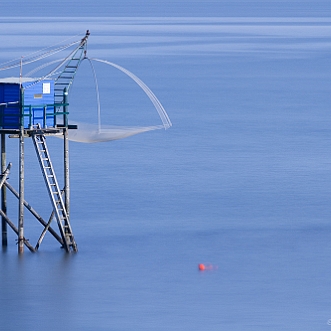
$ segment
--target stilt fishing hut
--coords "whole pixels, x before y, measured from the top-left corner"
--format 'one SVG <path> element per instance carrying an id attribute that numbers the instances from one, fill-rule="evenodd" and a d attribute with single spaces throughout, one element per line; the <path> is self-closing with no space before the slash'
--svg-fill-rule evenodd
<path id="1" fill-rule="evenodd" d="M 69 139 L 81 142 L 99 142 L 120 139 L 144 132 L 157 129 L 167 129 L 172 125 L 168 116 L 160 102 L 150 89 L 136 76 L 125 68 L 108 61 L 87 57 L 87 42 L 89 35 L 88 30 L 84 37 L 77 41 L 32 55 L 1 67 L 0 71 L 15 68 L 20 68 L 20 76 L 0 79 L 0 125 L 1 147 L 1 173 L 0 177 L 2 232 L 2 246 L 7 247 L 7 229 L 8 225 L 18 236 L 18 252 L 22 254 L 25 245 L 32 253 L 38 249 L 46 233 L 50 232 L 67 252 L 77 252 L 77 248 L 70 222 L 69 150 L 68 145 Z M 95 71 L 91 60 L 108 65 L 120 71 L 132 79 L 145 93 L 153 104 L 162 121 L 162 125 L 151 126 L 103 128 L 101 127 L 99 90 Z M 68 121 L 68 95 L 78 68 L 81 63 L 85 59 L 90 62 L 96 87 L 98 114 L 98 125 L 96 129 L 81 130 L 83 135 L 78 134 L 77 125 L 70 125 Z M 52 207 L 52 213 L 46 222 L 25 199 L 24 194 L 25 175 L 24 168 L 24 144 L 28 137 L 32 140 L 48 192 Z M 47 146 L 45 136 L 63 136 L 64 189 L 60 188 Z M 6 136 L 13 138 L 17 138 L 19 143 L 19 187 L 17 192 L 7 181 L 11 165 L 6 163 Z M 25 207 L 42 224 L 43 230 L 35 247 L 24 237 L 24 213 Z M 75 47 L 65 59 L 59 59 L 43 64 L 29 72 L 23 78 L 22 71 L 23 65 L 30 64 L 44 59 L 70 47 Z M 7 207 L 7 194 L 9 190 L 18 200 L 18 218 L 17 225 L 8 218 Z M 39 78 L 31 78 L 33 74 L 44 69 L 50 65 L 55 65 L 54 69 Z M 55 231 L 51 226 L 52 218 L 56 219 L 59 231 Z"/>
<path id="2" fill-rule="evenodd" d="M 48 79 L 50 74 L 38 79 L 26 78 L 12 78 L 0 79 L 0 123 L 1 145 L 1 178 L 0 182 L 1 192 L 1 207 L 0 212 L 2 219 L 2 246 L 7 246 L 7 224 L 11 227 L 18 237 L 18 252 L 23 253 L 25 244 L 30 251 L 37 251 L 47 231 L 53 235 L 67 252 L 76 252 L 77 248 L 70 222 L 69 211 L 70 194 L 69 175 L 69 164 L 68 131 L 78 127 L 68 124 L 68 93 L 78 67 L 86 53 L 86 48 L 89 31 L 66 60 L 66 64 L 56 79 Z M 47 222 L 36 212 L 24 198 L 24 185 L 25 181 L 24 162 L 24 143 L 29 137 L 33 142 L 53 209 L 50 217 Z M 64 176 L 64 189 L 60 188 L 47 146 L 45 137 L 51 135 L 63 135 L 64 146 L 63 150 Z M 7 179 L 12 163 L 6 164 L 6 136 L 19 139 L 19 187 L 17 191 L 8 183 Z M 24 236 L 24 211 L 26 207 L 44 227 L 39 239 L 34 248 Z M 7 217 L 7 189 L 18 198 L 18 222 L 17 226 Z M 60 235 L 51 227 L 51 220 L 56 217 Z"/>

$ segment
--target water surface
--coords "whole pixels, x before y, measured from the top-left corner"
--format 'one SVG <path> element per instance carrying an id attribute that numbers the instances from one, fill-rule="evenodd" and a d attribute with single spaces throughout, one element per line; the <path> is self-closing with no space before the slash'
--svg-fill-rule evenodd
<path id="1" fill-rule="evenodd" d="M 0 256 L 0 319 L 6 330 L 21 328 L 32 330 L 267 330 L 327 330 L 331 312 L 329 268 L 330 240 L 330 115 L 330 76 L 331 20 L 326 17 L 283 17 L 210 17 L 160 18 L 156 17 L 50 18 L 5 18 L 0 23 L 1 30 L 10 23 L 11 33 L 1 34 L 1 63 L 62 41 L 82 37 L 88 27 L 91 32 L 88 55 L 115 62 L 127 68 L 143 80 L 159 98 L 173 122 L 171 130 L 150 132 L 111 143 L 89 144 L 71 143 L 71 222 L 79 250 L 79 254 L 67 256 L 52 237 L 47 235 L 38 253 L 17 256 L 14 235 L 10 232 L 8 249 Z M 111 125 L 158 125 L 160 121 L 150 102 L 134 84 L 109 68 L 96 66 L 99 81 L 103 123 Z M 72 91 L 70 107 L 72 121 L 97 122 L 93 81 L 89 67 L 83 62 Z M 47 219 L 51 210 L 31 143 L 26 141 L 26 199 Z M 9 181 L 17 188 L 18 151 L 16 139 L 8 139 L 7 160 L 14 163 Z M 49 137 L 47 141 L 52 154 L 52 160 L 61 179 L 62 140 Z M 34 244 L 42 229 L 26 212 L 26 236 Z M 9 197 L 9 215 L 14 221 L 17 217 L 17 201 Z M 214 271 L 199 272 L 197 266 L 201 262 L 214 264 Z"/>

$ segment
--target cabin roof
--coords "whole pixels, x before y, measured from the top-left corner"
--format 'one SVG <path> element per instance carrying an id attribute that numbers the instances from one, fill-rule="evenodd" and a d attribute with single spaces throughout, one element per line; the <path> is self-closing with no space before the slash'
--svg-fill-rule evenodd
<path id="1" fill-rule="evenodd" d="M 7 83 L 18 84 L 28 82 L 33 82 L 37 80 L 37 78 L 25 77 L 20 78 L 18 77 L 8 77 L 4 78 L 0 78 L 0 83 Z"/>

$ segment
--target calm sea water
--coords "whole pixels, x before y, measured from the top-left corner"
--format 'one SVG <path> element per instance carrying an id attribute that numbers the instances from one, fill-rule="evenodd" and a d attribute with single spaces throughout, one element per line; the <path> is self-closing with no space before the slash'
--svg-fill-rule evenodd
<path id="1" fill-rule="evenodd" d="M 220 18 L 194 17 L 179 18 L 135 17 L 119 18 L 0 18 L 1 63 L 27 54 L 77 35 L 82 38 L 87 28 L 91 30 L 88 55 L 115 62 L 133 72 L 145 82 L 159 98 L 173 122 L 173 127 L 166 131 L 160 130 L 113 142 L 96 144 L 70 143 L 71 171 L 71 222 L 79 250 L 78 254 L 66 255 L 51 236 L 47 235 L 38 253 L 18 256 L 14 234 L 9 232 L 9 248 L 0 255 L 0 330 L 15 330 L 177 330 L 329 330 L 331 322 L 330 240 L 331 156 L 330 79 L 331 19 L 318 17 Z M 132 82 L 107 66 L 95 65 L 100 87 L 102 122 L 111 125 L 157 125 L 161 123 L 149 101 Z M 71 121 L 97 122 L 97 115 L 92 73 L 84 62 L 77 75 L 70 101 Z M 31 142 L 26 140 L 26 199 L 46 220 L 51 210 Z M 17 188 L 18 140 L 8 139 L 7 160 L 14 163 L 9 181 Z M 47 138 L 53 161 L 61 179 L 62 141 L 55 138 Z M 26 211 L 26 237 L 34 244 L 43 230 Z M 16 223 L 18 202 L 9 196 L 9 215 Z M 204 272 L 198 272 L 198 263 L 211 263 L 215 268 Z"/>

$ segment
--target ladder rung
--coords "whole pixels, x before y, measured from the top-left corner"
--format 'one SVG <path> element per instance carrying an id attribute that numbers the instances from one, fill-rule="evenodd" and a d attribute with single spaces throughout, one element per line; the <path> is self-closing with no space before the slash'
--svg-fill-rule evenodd
<path id="1" fill-rule="evenodd" d="M 64 80 L 71 79 L 74 77 L 71 75 L 67 75 L 70 73 L 66 72 L 62 73 L 64 74 L 68 74 L 65 76 L 61 76 L 60 79 Z"/>

